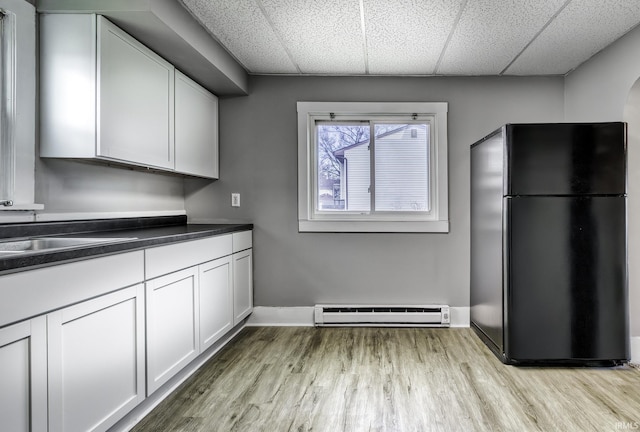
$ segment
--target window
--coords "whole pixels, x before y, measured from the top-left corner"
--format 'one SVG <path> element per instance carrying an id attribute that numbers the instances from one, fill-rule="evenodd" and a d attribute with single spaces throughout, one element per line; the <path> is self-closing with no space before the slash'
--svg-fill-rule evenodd
<path id="1" fill-rule="evenodd" d="M 5 11 L 0 8 L 0 70 L 2 74 L 0 78 L 0 171 L 2 177 L 0 183 L 0 206 L 9 206 L 13 204 L 14 186 L 14 164 L 12 127 L 14 123 L 13 90 L 13 81 L 14 81 L 12 64 L 14 42 L 11 16 Z"/>
<path id="2" fill-rule="evenodd" d="M 28 210 L 41 209 L 41 205 L 34 204 L 35 120 L 35 81 L 36 73 L 35 50 L 35 7 L 25 0 L 0 0 L 0 210 Z"/>
<path id="3" fill-rule="evenodd" d="M 299 231 L 359 232 L 448 232 L 447 189 L 447 103 L 356 103 L 298 102 L 299 156 L 298 179 Z"/>

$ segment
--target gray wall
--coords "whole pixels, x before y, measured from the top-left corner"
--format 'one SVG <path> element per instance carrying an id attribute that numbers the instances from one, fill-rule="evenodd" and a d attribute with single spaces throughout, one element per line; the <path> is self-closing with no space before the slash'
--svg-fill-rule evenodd
<path id="1" fill-rule="evenodd" d="M 54 213 L 97 212 L 104 213 L 185 210 L 183 178 L 157 174 L 63 160 L 36 158 L 36 188 L 35 192 L 36 202 L 45 205 L 44 213 Z"/>
<path id="2" fill-rule="evenodd" d="M 261 306 L 307 306 L 323 302 L 371 303 L 445 303 L 454 306 L 469 306 L 469 145 L 506 122 L 530 122 L 561 121 L 563 117 L 563 78 L 469 77 L 402 78 L 398 77 L 277 77 L 255 76 L 250 78 L 250 96 L 222 99 L 220 105 L 221 180 L 211 184 L 195 180 L 185 180 L 186 208 L 191 221 L 250 220 L 255 224 L 254 243 L 255 265 L 255 304 Z M 449 192 L 451 231 L 447 234 L 359 234 L 297 233 L 297 167 L 296 101 L 444 101 L 449 103 Z M 230 192 L 241 192 L 241 208 L 230 208 Z"/>
<path id="3" fill-rule="evenodd" d="M 593 57 L 567 76 L 565 80 L 565 121 L 622 121 L 624 108 L 631 88 L 640 75 L 640 26 L 617 41 Z"/>
<path id="4" fill-rule="evenodd" d="M 592 58 L 565 78 L 565 117 L 567 121 L 627 121 L 629 130 L 628 153 L 628 231 L 630 314 L 631 336 L 640 337 L 640 115 L 640 57 L 640 26 Z"/>

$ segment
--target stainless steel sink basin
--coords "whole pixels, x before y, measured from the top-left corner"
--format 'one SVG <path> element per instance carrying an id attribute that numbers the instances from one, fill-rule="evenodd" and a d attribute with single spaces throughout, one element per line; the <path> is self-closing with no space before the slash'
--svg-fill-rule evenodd
<path id="1" fill-rule="evenodd" d="M 0 257 L 19 253 L 53 250 L 105 243 L 123 241 L 128 240 L 133 238 L 65 238 L 43 237 L 41 238 L 35 238 L 19 240 L 0 242 Z"/>

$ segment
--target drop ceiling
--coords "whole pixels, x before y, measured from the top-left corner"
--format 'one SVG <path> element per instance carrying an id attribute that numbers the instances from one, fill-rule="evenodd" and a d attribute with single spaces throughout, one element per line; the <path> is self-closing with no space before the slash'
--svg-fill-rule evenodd
<path id="1" fill-rule="evenodd" d="M 372 75 L 565 75 L 640 23 L 640 0 L 181 0 L 189 11 L 208 31 L 251 74 Z"/>

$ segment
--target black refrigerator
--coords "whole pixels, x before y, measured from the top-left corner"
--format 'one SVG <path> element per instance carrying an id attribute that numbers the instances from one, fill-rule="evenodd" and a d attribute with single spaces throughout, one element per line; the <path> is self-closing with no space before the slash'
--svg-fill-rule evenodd
<path id="1" fill-rule="evenodd" d="M 565 365 L 605 366 L 621 364 L 629 360 L 627 288 L 626 195 L 626 123 L 555 123 L 551 124 L 507 124 L 471 146 L 471 283 L 470 291 L 471 325 L 479 336 L 504 363 L 524 365 Z"/>

